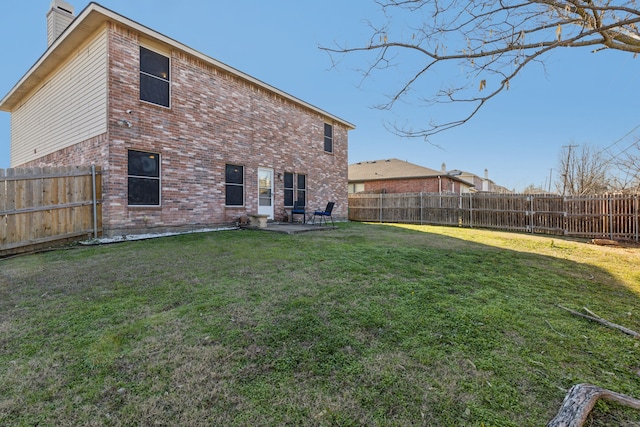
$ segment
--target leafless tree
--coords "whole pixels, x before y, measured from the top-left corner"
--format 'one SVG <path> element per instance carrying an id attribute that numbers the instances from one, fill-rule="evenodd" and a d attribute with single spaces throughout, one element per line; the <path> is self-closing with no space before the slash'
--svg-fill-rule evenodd
<path id="1" fill-rule="evenodd" d="M 589 145 L 568 145 L 563 148 L 560 154 L 559 169 L 561 173 L 556 182 L 556 186 L 559 193 L 563 195 L 574 196 L 579 196 L 605 193 L 613 189 L 610 183 L 610 163 L 603 153 L 603 152 Z"/>
<path id="2" fill-rule="evenodd" d="M 342 54 L 365 52 L 373 54 L 373 59 L 363 71 L 366 77 L 378 71 L 403 66 L 403 55 L 417 55 L 420 59 L 418 68 L 407 71 L 397 89 L 380 108 L 390 109 L 414 90 L 422 92 L 421 83 L 441 73 L 447 73 L 450 86 L 437 89 L 433 93 L 420 95 L 424 105 L 443 104 L 467 105 L 466 109 L 455 108 L 455 115 L 431 123 L 416 130 L 395 126 L 393 130 L 404 136 L 425 138 L 440 132 L 466 123 L 490 100 L 508 88 L 513 79 L 528 65 L 536 62 L 544 65 L 545 54 L 555 49 L 575 47 L 587 48 L 595 52 L 605 49 L 614 49 L 634 55 L 640 53 L 640 32 L 637 26 L 640 21 L 640 1 L 586 0 L 376 0 L 386 17 L 383 24 L 370 23 L 372 34 L 369 40 L 356 47 L 345 45 L 320 48 L 329 52 L 336 63 Z"/>

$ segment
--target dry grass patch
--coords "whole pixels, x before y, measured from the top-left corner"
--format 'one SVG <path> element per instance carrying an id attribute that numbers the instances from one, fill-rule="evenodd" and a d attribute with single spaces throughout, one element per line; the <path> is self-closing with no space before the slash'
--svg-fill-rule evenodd
<path id="1" fill-rule="evenodd" d="M 558 309 L 556 303 L 578 309 L 584 305 L 612 321 L 640 331 L 637 250 L 601 247 L 559 239 L 435 227 L 398 227 L 342 223 L 337 230 L 299 235 L 280 235 L 256 231 L 227 231 L 38 254 L 0 261 L 0 424 L 5 425 L 374 425 L 539 426 L 552 419 L 569 387 L 578 382 L 586 382 L 640 397 L 638 341 Z M 634 423 L 638 415 L 623 408 L 598 404 L 592 425 Z"/>

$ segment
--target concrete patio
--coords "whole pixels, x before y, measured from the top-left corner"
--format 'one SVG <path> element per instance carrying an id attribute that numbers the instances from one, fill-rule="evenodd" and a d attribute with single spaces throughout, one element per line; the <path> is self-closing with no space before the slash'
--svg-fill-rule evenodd
<path id="1" fill-rule="evenodd" d="M 337 227 L 329 225 L 324 225 L 304 223 L 294 223 L 272 222 L 267 222 L 267 226 L 262 228 L 258 227 L 250 227 L 247 229 L 282 233 L 287 234 L 295 234 L 316 231 L 325 231 L 337 229 Z"/>

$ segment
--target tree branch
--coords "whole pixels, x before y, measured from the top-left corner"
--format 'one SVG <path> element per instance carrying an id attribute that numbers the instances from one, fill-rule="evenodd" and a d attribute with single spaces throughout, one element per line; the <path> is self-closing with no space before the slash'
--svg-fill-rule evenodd
<path id="1" fill-rule="evenodd" d="M 589 384 L 577 384 L 572 387 L 565 397 L 558 413 L 547 425 L 547 427 L 582 427 L 598 399 L 607 399 L 632 408 L 640 410 L 640 400 L 623 394 L 618 393 Z"/>
<path id="2" fill-rule="evenodd" d="M 557 306 L 573 314 L 601 324 L 606 326 L 610 328 L 619 330 L 635 338 L 640 338 L 640 333 L 614 323 L 608 321 L 598 316 L 593 316 L 584 314 L 560 305 Z"/>
<path id="3" fill-rule="evenodd" d="M 428 105 L 459 102 L 473 104 L 461 118 L 431 124 L 418 131 L 403 131 L 396 127 L 397 133 L 412 137 L 427 137 L 463 124 L 473 118 L 486 103 L 508 87 L 514 79 L 525 67 L 533 62 L 543 63 L 546 54 L 558 48 L 569 47 L 596 47 L 614 49 L 635 54 L 640 53 L 640 11 L 636 0 L 629 0 L 613 5 L 607 0 L 529 0 L 525 1 L 491 0 L 472 0 L 468 2 L 421 0 L 375 0 L 387 18 L 385 26 L 372 27 L 372 36 L 367 44 L 354 47 L 320 47 L 331 56 L 375 52 L 376 56 L 364 73 L 365 78 L 378 71 L 388 70 L 392 65 L 400 67 L 405 64 L 400 54 L 412 52 L 421 55 L 425 61 L 389 96 L 389 100 L 382 108 L 392 109 L 397 101 L 408 96 L 414 86 L 430 78 L 440 64 L 454 63 L 461 68 L 464 77 L 477 79 L 475 85 L 469 82 L 454 89 L 437 91 L 422 100 Z M 408 35 L 405 27 L 398 31 L 394 25 L 399 19 L 395 12 L 422 16 L 421 24 Z M 480 81 L 480 88 L 489 90 L 488 95 L 478 95 L 474 90 Z"/>

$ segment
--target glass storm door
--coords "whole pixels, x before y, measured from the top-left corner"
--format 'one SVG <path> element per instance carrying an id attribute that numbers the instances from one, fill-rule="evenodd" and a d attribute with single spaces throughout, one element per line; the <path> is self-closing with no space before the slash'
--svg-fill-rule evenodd
<path id="1" fill-rule="evenodd" d="M 273 197 L 274 193 L 273 188 L 273 170 L 260 168 L 258 170 L 258 187 L 259 191 L 258 200 L 258 214 L 267 215 L 269 219 L 274 219 L 274 201 Z"/>

